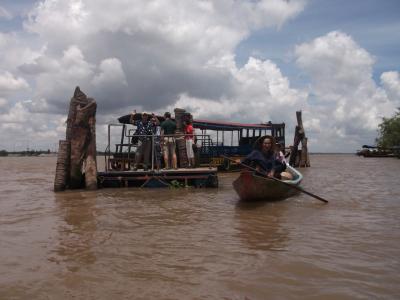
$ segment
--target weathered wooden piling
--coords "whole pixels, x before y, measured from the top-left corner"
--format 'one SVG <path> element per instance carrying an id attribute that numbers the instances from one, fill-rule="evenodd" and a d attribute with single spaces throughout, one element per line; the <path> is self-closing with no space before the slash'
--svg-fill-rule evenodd
<path id="1" fill-rule="evenodd" d="M 84 163 L 87 164 L 89 145 L 93 148 L 96 154 L 95 139 L 93 144 L 92 139 L 95 138 L 92 133 L 93 129 L 91 130 L 90 122 L 94 118 L 97 106 L 95 100 L 86 97 L 85 101 L 81 101 L 77 102 L 75 119 L 72 120 L 71 137 L 71 159 L 70 182 L 70 188 L 82 188 L 83 176 L 82 168 Z M 89 164 L 90 166 L 89 171 L 93 166 L 93 157 Z M 86 175 L 91 175 L 85 173 L 85 182 L 87 186 Z M 92 152 L 91 158 L 93 156 Z"/>
<path id="2" fill-rule="evenodd" d="M 186 149 L 186 142 L 184 136 L 183 137 L 184 131 L 184 118 L 185 114 L 187 114 L 185 110 L 184 109 L 176 108 L 174 110 L 176 125 L 176 133 L 177 137 L 176 139 L 177 151 L 178 161 L 179 167 L 184 168 L 188 167 L 189 164 Z"/>
<path id="3" fill-rule="evenodd" d="M 69 165 L 70 159 L 69 161 L 70 153 L 70 141 L 60 140 L 59 143 L 58 153 L 57 160 L 55 177 L 54 186 L 54 191 L 57 191 L 56 192 L 65 190 L 68 181 L 69 175 Z"/>
<path id="4" fill-rule="evenodd" d="M 294 141 L 291 150 L 289 162 L 290 165 L 296 167 L 310 167 L 310 163 L 307 144 L 308 140 L 305 134 L 302 119 L 302 111 L 296 111 L 297 125 L 295 129 Z M 299 152 L 298 147 L 301 142 L 301 149 Z"/>
<path id="5" fill-rule="evenodd" d="M 95 126 L 96 122 L 95 117 L 95 111 L 89 118 L 88 122 L 89 126 L 89 143 L 87 148 L 87 152 L 85 164 L 85 183 L 86 189 L 92 190 L 97 189 L 97 165 L 96 156 L 97 152 L 96 147 L 96 130 Z"/>
<path id="6" fill-rule="evenodd" d="M 66 135 L 66 142 L 69 146 L 67 151 L 61 149 L 61 145 L 65 144 L 60 142 L 60 146 L 57 164 L 56 176 L 54 190 L 59 191 L 68 188 L 83 188 L 85 185 L 87 189 L 97 189 L 97 183 L 96 145 L 95 130 L 95 117 L 97 105 L 94 99 L 88 98 L 77 86 L 74 95 L 71 99 L 68 113 Z M 63 180 L 61 175 L 64 173 L 66 174 Z"/>

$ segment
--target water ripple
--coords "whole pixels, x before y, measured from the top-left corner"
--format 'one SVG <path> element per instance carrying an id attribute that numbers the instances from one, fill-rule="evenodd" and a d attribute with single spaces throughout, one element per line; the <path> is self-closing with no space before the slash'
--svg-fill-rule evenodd
<path id="1" fill-rule="evenodd" d="M 327 206 L 303 193 L 281 202 L 241 203 L 231 187 L 231 182 L 238 174 L 221 174 L 219 189 L 105 189 L 91 192 L 75 191 L 53 194 L 52 187 L 56 158 L 0 158 L 0 167 L 11 172 L 0 174 L 0 239 L 1 243 L 0 282 L 0 298 L 9 299 L 199 299 L 396 299 L 400 292 L 399 264 L 400 242 L 400 159 L 365 159 L 349 155 L 311 155 L 312 168 L 301 169 L 305 177 L 302 187 L 331 201 Z"/>

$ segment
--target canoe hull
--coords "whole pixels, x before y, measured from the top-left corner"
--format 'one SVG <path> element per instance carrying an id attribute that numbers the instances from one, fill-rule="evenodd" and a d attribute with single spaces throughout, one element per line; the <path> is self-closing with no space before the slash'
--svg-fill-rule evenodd
<path id="1" fill-rule="evenodd" d="M 233 182 L 233 186 L 239 197 L 243 201 L 276 201 L 285 199 L 294 195 L 298 193 L 298 190 L 295 189 L 280 182 L 257 175 L 256 175 L 251 171 L 242 171 L 239 177 Z M 298 186 L 302 179 L 302 175 L 296 170 L 290 167 L 289 166 L 287 171 L 290 171 L 294 176 L 294 180 L 284 182 L 291 185 Z"/>

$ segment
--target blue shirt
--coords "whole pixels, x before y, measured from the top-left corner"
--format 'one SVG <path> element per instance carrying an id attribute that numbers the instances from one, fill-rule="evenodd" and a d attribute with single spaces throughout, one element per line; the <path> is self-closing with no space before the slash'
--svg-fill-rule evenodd
<path id="1" fill-rule="evenodd" d="M 286 169 L 286 164 L 283 163 L 277 159 L 276 154 L 271 152 L 267 153 L 266 154 L 261 151 L 257 150 L 253 150 L 242 162 L 242 163 L 250 166 L 253 164 L 260 166 L 263 171 L 268 172 L 272 170 L 273 170 L 280 173 Z"/>
<path id="2" fill-rule="evenodd" d="M 150 137 L 154 132 L 155 126 L 152 122 L 148 121 L 145 123 L 144 123 L 140 120 L 136 120 L 135 122 L 134 120 L 134 125 L 138 127 L 137 128 L 135 134 L 140 135 L 151 135 L 146 137 L 144 136 L 140 136 L 138 137 L 139 141 L 145 141 L 150 140 L 151 137 Z"/>

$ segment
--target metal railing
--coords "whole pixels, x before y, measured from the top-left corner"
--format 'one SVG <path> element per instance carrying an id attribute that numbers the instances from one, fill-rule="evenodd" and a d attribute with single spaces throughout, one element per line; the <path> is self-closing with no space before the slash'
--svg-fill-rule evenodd
<path id="1" fill-rule="evenodd" d="M 132 161 L 135 157 L 139 146 L 140 138 L 146 138 L 151 139 L 151 151 L 150 155 L 151 159 L 151 163 L 150 170 L 153 171 L 155 170 L 156 143 L 162 144 L 162 138 L 169 137 L 175 138 L 175 140 L 183 139 L 187 136 L 193 136 L 197 143 L 201 143 L 200 152 L 207 152 L 211 153 L 214 145 L 210 135 L 204 134 L 194 134 L 190 135 L 182 133 L 178 133 L 171 135 L 163 135 L 159 134 L 143 135 L 135 134 L 135 129 L 127 129 L 126 124 L 108 124 L 108 143 L 105 152 L 105 165 L 106 171 L 115 170 L 111 165 L 111 162 L 116 159 L 120 159 L 121 166 L 121 170 L 130 169 Z M 115 144 L 115 152 L 111 151 L 111 127 L 122 127 L 120 143 Z M 133 138 L 138 138 L 138 143 L 132 142 Z M 124 165 L 127 161 L 127 167 Z M 124 141 L 128 138 L 128 142 Z M 132 162 L 136 165 L 136 161 Z M 125 147 L 127 151 L 124 151 Z"/>

